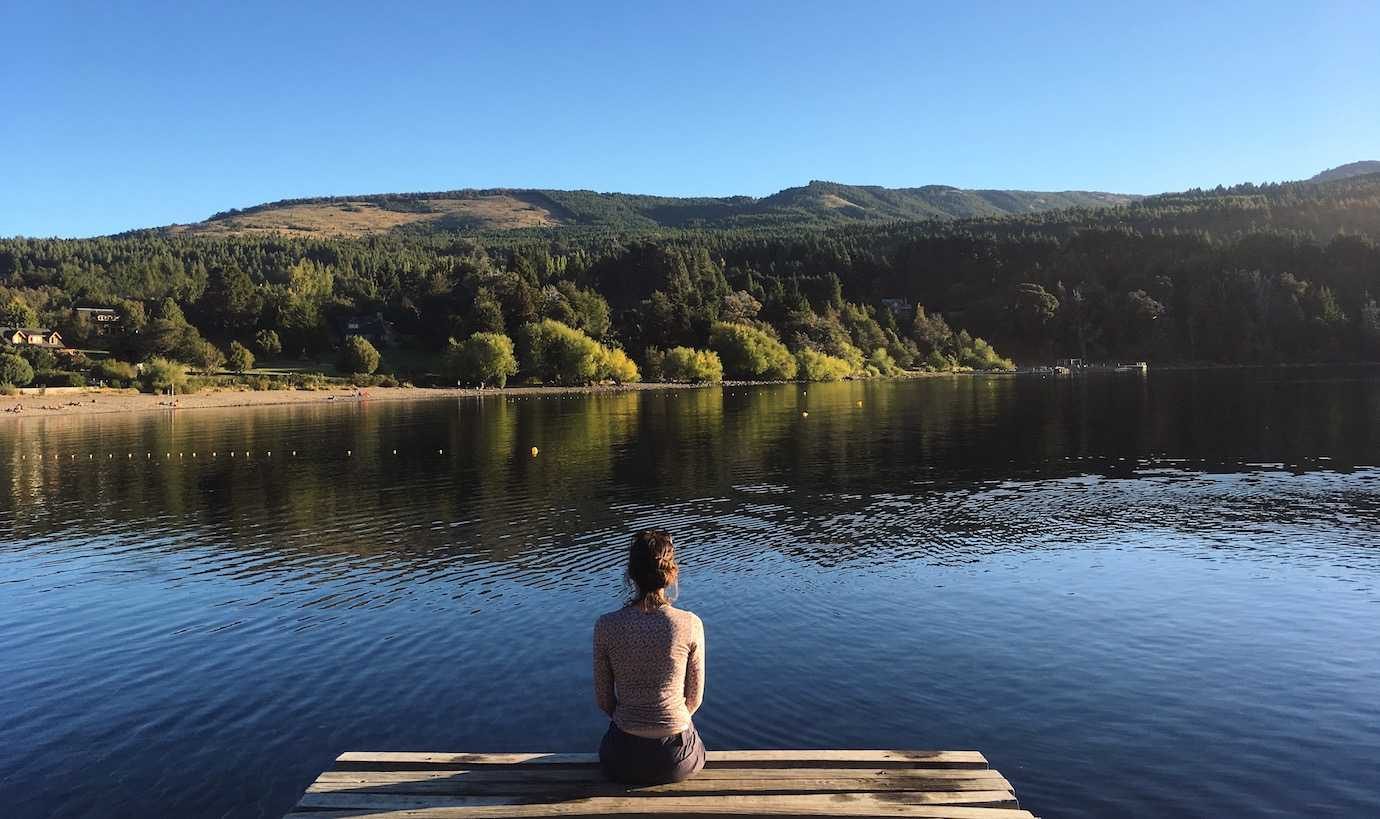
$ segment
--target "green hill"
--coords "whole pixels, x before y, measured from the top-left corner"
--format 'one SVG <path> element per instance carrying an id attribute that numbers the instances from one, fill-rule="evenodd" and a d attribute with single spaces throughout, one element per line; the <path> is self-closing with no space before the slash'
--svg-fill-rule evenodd
<path id="1" fill-rule="evenodd" d="M 535 228 L 585 227 L 627 231 L 665 229 L 721 229 L 832 225 L 903 220 L 945 220 L 1030 214 L 1071 207 L 1102 207 L 1131 203 L 1136 196 L 1082 191 L 1048 192 L 1005 190 L 967 190 L 945 186 L 894 189 L 813 181 L 806 186 L 787 189 L 767 197 L 671 197 L 576 190 L 495 189 L 292 199 L 219 213 L 203 222 L 161 229 L 168 234 L 239 236 L 277 234 L 310 237 L 357 237 L 395 231 L 419 234 L 450 232 L 484 233 Z"/>
<path id="2" fill-rule="evenodd" d="M 1318 173 L 1308 181 L 1322 182 L 1380 173 L 1380 161 L 1371 160 L 1349 163 Z"/>

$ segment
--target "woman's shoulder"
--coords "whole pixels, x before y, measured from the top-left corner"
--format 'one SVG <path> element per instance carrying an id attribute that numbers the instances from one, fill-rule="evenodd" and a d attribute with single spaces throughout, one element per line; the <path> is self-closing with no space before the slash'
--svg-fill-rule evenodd
<path id="1" fill-rule="evenodd" d="M 671 608 L 670 612 L 673 617 L 680 620 L 685 623 L 699 629 L 703 629 L 703 623 L 700 617 L 691 610 L 679 608 Z"/>
<path id="2" fill-rule="evenodd" d="M 633 624 L 661 619 L 701 629 L 703 625 L 701 618 L 692 611 L 665 605 L 646 613 L 633 606 L 624 606 L 600 615 L 597 619 L 595 625 L 596 630 L 608 628 L 621 623 Z"/>
<path id="3" fill-rule="evenodd" d="M 603 627 L 612 622 L 625 616 L 628 609 L 627 607 L 622 607 L 602 614 L 596 619 L 596 628 Z"/>
<path id="4" fill-rule="evenodd" d="M 599 630 L 632 626 L 637 622 L 637 615 L 641 613 L 635 606 L 624 605 L 616 609 L 604 613 L 596 619 L 595 628 Z"/>

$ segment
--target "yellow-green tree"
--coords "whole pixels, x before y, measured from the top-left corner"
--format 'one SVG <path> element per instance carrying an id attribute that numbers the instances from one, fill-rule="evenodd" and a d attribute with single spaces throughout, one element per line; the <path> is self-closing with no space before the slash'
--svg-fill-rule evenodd
<path id="1" fill-rule="evenodd" d="M 346 338 L 342 347 L 338 361 L 338 367 L 341 371 L 353 374 L 371 374 L 378 368 L 381 362 L 381 357 L 377 349 L 366 339 L 360 336 L 353 335 Z"/>
<path id="2" fill-rule="evenodd" d="M 462 343 L 451 338 L 445 365 L 447 374 L 459 383 L 484 386 L 491 384 L 501 387 L 505 386 L 508 377 L 516 373 L 518 369 L 513 343 L 504 333 L 476 332 Z"/>
<path id="3" fill-rule="evenodd" d="M 798 372 L 799 376 L 805 380 L 818 382 L 837 381 L 853 373 L 853 366 L 846 360 L 806 347 L 797 352 Z"/>
<path id="4" fill-rule="evenodd" d="M 229 369 L 237 373 L 242 373 L 254 367 L 255 360 L 251 351 L 244 345 L 237 341 L 231 341 L 226 357 L 226 363 Z"/>
<path id="5" fill-rule="evenodd" d="M 554 319 L 546 319 L 524 325 L 519 334 L 519 358 L 524 372 L 547 383 L 581 385 L 604 379 L 626 383 L 638 380 L 639 373 L 635 365 L 621 349 L 605 347 L 582 332 Z"/>
<path id="6" fill-rule="evenodd" d="M 756 327 L 740 323 L 718 322 L 711 327 L 710 346 L 719 356 L 725 373 L 732 377 L 747 379 L 788 380 L 795 378 L 797 371 L 797 362 L 784 345 L 765 331 Z"/>

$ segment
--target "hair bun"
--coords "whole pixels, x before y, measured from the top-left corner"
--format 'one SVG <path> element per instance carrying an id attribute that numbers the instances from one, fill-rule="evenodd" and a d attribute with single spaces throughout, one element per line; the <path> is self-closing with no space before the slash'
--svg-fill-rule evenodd
<path id="1" fill-rule="evenodd" d="M 670 533 L 663 530 L 650 529 L 637 532 L 633 537 L 629 552 L 628 576 L 634 586 L 633 603 L 645 608 L 669 603 L 664 589 L 675 582 L 678 574 L 678 566 L 675 560 L 673 543 Z"/>

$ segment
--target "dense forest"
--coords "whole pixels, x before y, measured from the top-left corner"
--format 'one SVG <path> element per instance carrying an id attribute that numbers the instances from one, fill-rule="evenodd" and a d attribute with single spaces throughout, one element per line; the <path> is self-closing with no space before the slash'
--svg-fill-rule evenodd
<path id="1" fill-rule="evenodd" d="M 1069 357 L 1178 363 L 1252 363 L 1374 360 L 1380 357 L 1380 248 L 1380 174 L 1329 180 L 1187 191 L 1124 204 L 961 220 L 892 221 L 832 226 L 784 223 L 733 229 L 532 228 L 480 233 L 400 229 L 358 238 L 306 238 L 277 235 L 203 236 L 150 231 L 82 240 L 14 239 L 0 241 L 0 326 L 55 326 L 72 346 L 106 349 L 125 362 L 163 356 L 214 369 L 217 355 L 251 350 L 262 358 L 333 361 L 349 353 L 345 328 L 352 318 L 380 316 L 391 337 L 382 347 L 382 370 L 414 380 L 498 380 L 513 372 L 544 381 L 596 380 L 647 377 L 710 379 L 715 366 L 697 353 L 714 352 L 725 377 L 825 378 L 885 374 L 903 369 L 998 368 L 1010 366 L 997 351 L 1029 365 Z M 100 335 L 73 307 L 114 307 L 123 317 L 114 333 Z"/>

